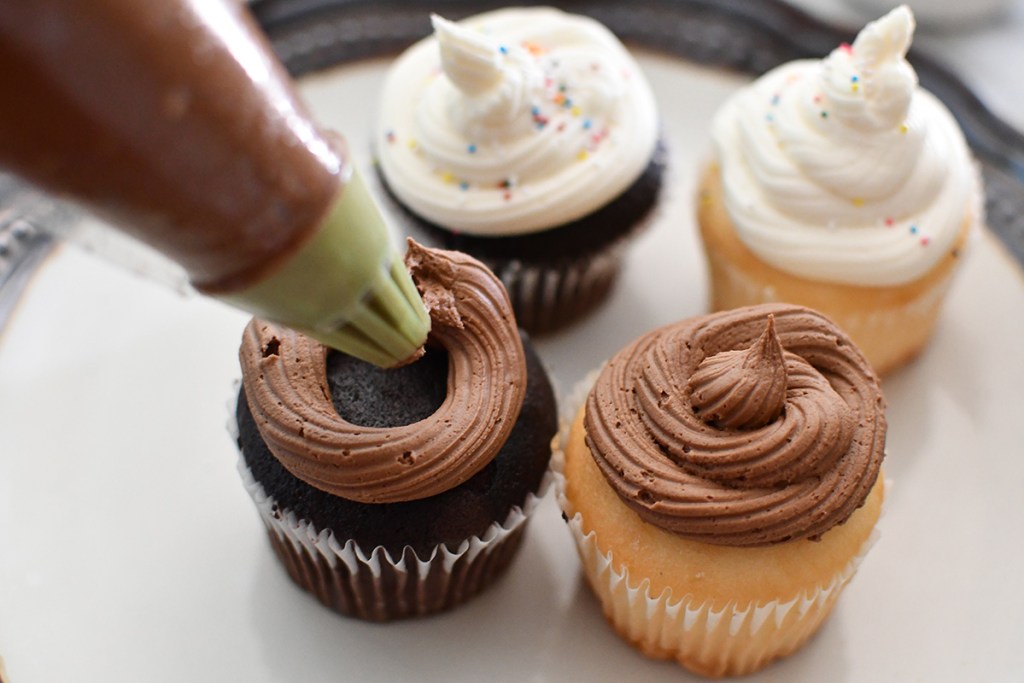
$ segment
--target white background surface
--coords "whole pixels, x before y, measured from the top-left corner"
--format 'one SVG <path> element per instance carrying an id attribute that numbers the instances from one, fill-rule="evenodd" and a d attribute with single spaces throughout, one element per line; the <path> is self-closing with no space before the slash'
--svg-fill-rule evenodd
<path id="1" fill-rule="evenodd" d="M 568 534 L 550 498 L 537 513 L 521 554 L 499 585 L 455 612 L 426 620 L 381 626 L 339 618 L 293 586 L 273 556 L 235 470 L 235 449 L 224 430 L 231 383 L 238 376 L 236 350 L 245 317 L 211 301 L 184 298 L 67 248 L 41 271 L 0 344 L 0 646 L 12 683 L 52 681 L 617 680 L 690 680 L 677 665 L 646 660 L 611 633 L 583 582 Z M 1024 680 L 1024 554 L 1020 531 L 1024 526 L 1024 449 L 1019 428 L 1024 406 L 1024 277 L 989 234 L 975 241 L 931 346 L 917 363 L 883 383 L 889 403 L 888 476 L 895 482 L 881 526 L 882 535 L 824 629 L 798 654 L 747 680 L 763 681 Z M 642 60 L 658 94 L 672 160 L 659 218 L 633 248 L 620 286 L 598 315 L 537 345 L 563 391 L 644 329 L 703 311 L 706 276 L 693 230 L 691 197 L 713 109 L 741 80 L 657 57 Z M 372 102 L 381 66 L 365 65 L 310 80 L 303 88 L 320 117 L 346 133 L 364 164 L 371 107 L 351 103 Z M 971 82 L 994 92 L 1010 81 L 1011 64 L 998 56 L 1024 50 L 1020 5 L 1008 24 L 942 39 L 968 72 L 994 62 L 1005 75 Z M 1002 105 L 1023 128 L 1020 85 Z M 988 49 L 1001 41 L 1013 43 L 1005 54 Z"/>

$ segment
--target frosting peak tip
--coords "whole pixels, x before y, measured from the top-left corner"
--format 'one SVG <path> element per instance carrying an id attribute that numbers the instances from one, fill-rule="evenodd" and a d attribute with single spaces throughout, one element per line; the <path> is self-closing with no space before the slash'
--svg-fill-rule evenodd
<path id="1" fill-rule="evenodd" d="M 771 423 L 783 412 L 786 396 L 787 375 L 782 345 L 776 330 L 773 315 L 768 315 L 765 331 L 748 349 L 721 352 L 705 358 L 689 381 L 692 405 L 700 418 L 708 424 L 728 429 L 756 429 Z"/>
<path id="2" fill-rule="evenodd" d="M 501 48 L 496 42 L 477 32 L 435 14 L 431 14 L 431 21 L 439 46 L 441 57 L 441 67 L 448 79 L 464 94 L 471 96 L 486 92 L 495 86 L 503 77 Z"/>
<path id="3" fill-rule="evenodd" d="M 911 9 L 906 5 L 900 5 L 882 17 L 869 23 L 859 32 L 852 46 L 859 62 L 868 66 L 892 59 L 899 59 L 907 55 L 915 29 L 915 20 Z"/>

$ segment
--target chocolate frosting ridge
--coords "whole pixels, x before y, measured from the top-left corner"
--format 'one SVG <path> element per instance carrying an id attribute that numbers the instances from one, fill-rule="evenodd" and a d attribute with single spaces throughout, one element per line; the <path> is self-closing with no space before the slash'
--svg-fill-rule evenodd
<path id="1" fill-rule="evenodd" d="M 727 428 L 746 429 L 762 427 L 775 420 L 783 410 L 786 395 L 787 375 L 782 346 L 774 327 L 774 316 L 768 315 L 768 324 L 760 339 L 745 350 L 724 351 L 704 359 L 697 368 L 689 383 L 694 411 L 704 422 Z"/>
<path id="2" fill-rule="evenodd" d="M 414 424 L 390 428 L 362 427 L 341 419 L 331 402 L 326 376 L 327 348 L 295 331 L 253 319 L 244 332 L 240 358 L 247 399 L 261 435 L 282 466 L 310 485 L 346 499 L 370 503 L 398 502 L 429 497 L 463 483 L 492 460 L 507 438 L 521 409 L 526 387 L 525 356 L 508 297 L 499 280 L 477 260 L 460 253 L 425 248 L 410 241 L 406 262 L 427 306 L 433 324 L 428 342 L 442 346 L 450 353 L 446 398 L 434 414 Z"/>
<path id="3" fill-rule="evenodd" d="M 604 475 L 621 499 L 646 521 L 684 537 L 721 545 L 762 545 L 800 538 L 816 538 L 851 515 L 863 502 L 877 478 L 884 452 L 885 432 L 884 402 L 875 373 L 846 335 L 822 315 L 802 307 L 772 303 L 682 321 L 645 334 L 613 357 L 602 371 L 586 403 L 587 444 Z M 762 426 L 759 419 L 731 421 L 732 409 L 747 413 L 744 402 L 771 404 L 772 387 L 758 398 L 762 385 L 743 373 L 742 358 L 761 357 L 746 371 L 775 376 L 777 363 L 770 360 L 772 326 L 781 345 L 785 371 L 785 399 L 781 410 Z M 734 396 L 723 398 L 706 423 L 699 414 L 707 402 L 709 366 L 723 365 L 738 382 Z M 755 407 L 753 418 L 768 412 Z"/>

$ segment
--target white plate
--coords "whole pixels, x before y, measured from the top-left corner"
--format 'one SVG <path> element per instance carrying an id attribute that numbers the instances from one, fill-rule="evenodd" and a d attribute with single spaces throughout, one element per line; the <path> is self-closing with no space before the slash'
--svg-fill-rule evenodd
<path id="1" fill-rule="evenodd" d="M 72 249 L 63 249 L 38 275 L 0 344 L 0 643 L 11 682 L 449 680 L 687 680 L 676 664 L 648 661 L 613 634 L 581 579 L 568 532 L 550 498 L 540 507 L 520 556 L 502 581 L 475 601 L 445 616 L 382 626 L 339 618 L 294 586 L 276 561 L 235 469 L 235 448 L 224 429 L 243 316 L 213 302 L 177 295 Z M 983 234 L 966 260 L 932 344 L 918 362 L 884 383 L 889 405 L 888 476 L 895 482 L 881 525 L 882 534 L 824 629 L 799 653 L 747 681 L 1021 680 L 1024 673 L 1023 495 L 1024 457 L 1020 427 L 1024 410 L 1024 277 L 991 235 Z M 646 54 L 641 61 L 658 93 L 671 160 L 664 201 L 653 227 L 634 245 L 619 289 L 597 315 L 538 346 L 564 392 L 621 345 L 651 327 L 703 311 L 706 274 L 694 232 L 691 199 L 712 112 L 741 79 Z M 366 135 L 383 63 L 373 62 L 339 69 L 304 81 L 304 90 L 319 117 L 347 134 L 362 163 L 368 162 Z"/>

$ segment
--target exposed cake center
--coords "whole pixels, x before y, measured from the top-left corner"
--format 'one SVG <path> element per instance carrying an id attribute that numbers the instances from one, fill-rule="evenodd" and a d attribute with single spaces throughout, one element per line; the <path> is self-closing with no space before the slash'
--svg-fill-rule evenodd
<path id="1" fill-rule="evenodd" d="M 447 395 L 448 355 L 444 349 L 428 347 L 424 356 L 416 362 L 394 369 L 382 369 L 348 355 L 331 352 L 327 359 L 327 377 L 333 405 L 343 419 L 358 426 L 388 428 L 408 425 L 427 418 L 439 409 Z"/>

